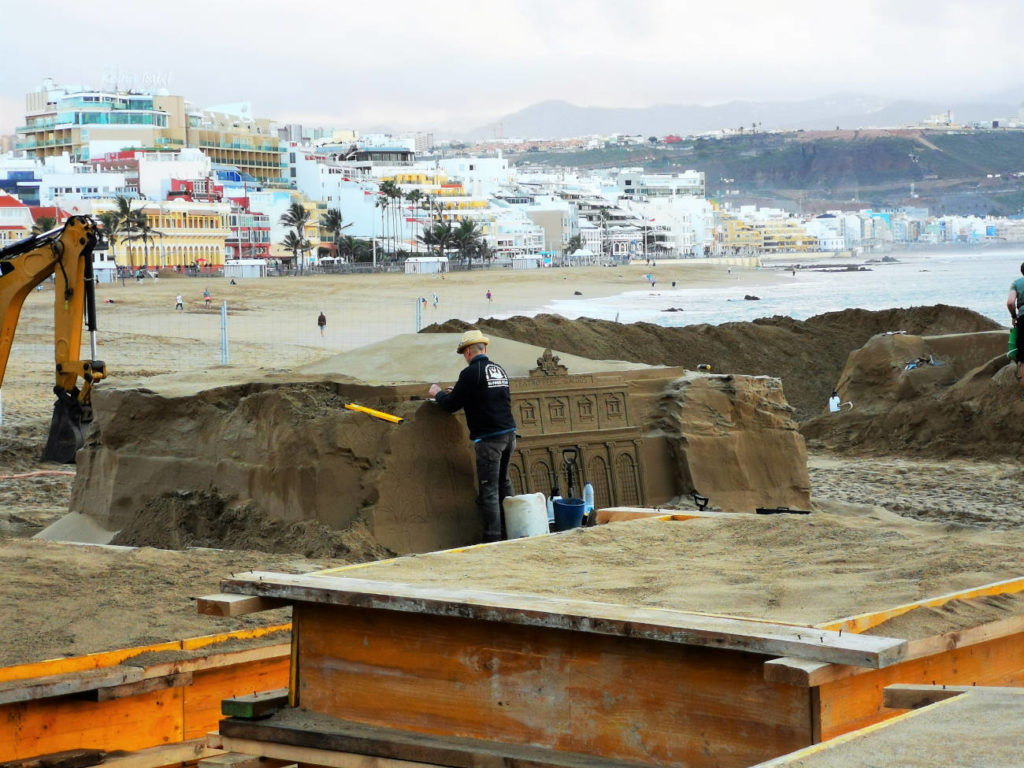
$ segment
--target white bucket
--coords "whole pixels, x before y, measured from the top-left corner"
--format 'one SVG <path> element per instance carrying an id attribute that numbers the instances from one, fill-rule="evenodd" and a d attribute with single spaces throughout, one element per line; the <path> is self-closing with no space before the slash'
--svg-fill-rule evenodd
<path id="1" fill-rule="evenodd" d="M 508 539 L 527 537 L 549 533 L 545 494 L 540 492 L 506 497 L 503 503 L 507 535 Z"/>

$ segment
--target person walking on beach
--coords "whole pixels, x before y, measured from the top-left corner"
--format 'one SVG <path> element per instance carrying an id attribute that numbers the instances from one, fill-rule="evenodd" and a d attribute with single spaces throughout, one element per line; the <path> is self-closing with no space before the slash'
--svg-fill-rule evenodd
<path id="1" fill-rule="evenodd" d="M 489 303 L 492 303 L 492 293 L 490 289 L 488 289 L 486 293 L 486 297 Z"/>
<path id="2" fill-rule="evenodd" d="M 204 289 L 203 295 L 204 299 L 205 305 L 209 307 L 212 301 L 212 296 L 208 289 Z"/>
<path id="3" fill-rule="evenodd" d="M 176 301 L 175 310 L 183 310 L 183 298 L 180 294 L 176 296 Z"/>
<path id="4" fill-rule="evenodd" d="M 435 291 L 432 295 L 432 299 L 433 309 L 437 309 L 439 301 L 439 299 L 438 295 Z"/>
<path id="5" fill-rule="evenodd" d="M 467 364 L 454 387 L 444 391 L 436 383 L 430 386 L 427 395 L 450 414 L 464 408 L 470 438 L 475 445 L 478 492 L 476 502 L 482 518 L 484 543 L 502 540 L 502 501 L 514 493 L 509 476 L 509 464 L 516 445 L 516 424 L 512 412 L 508 374 L 499 364 L 490 360 L 486 354 L 489 341 L 479 330 L 473 329 L 463 333 L 456 351 L 463 356 Z"/>
<path id="6" fill-rule="evenodd" d="M 325 336 L 325 331 L 327 320 L 325 315 L 322 311 L 319 315 L 317 320 L 317 324 L 319 328 L 321 337 Z"/>

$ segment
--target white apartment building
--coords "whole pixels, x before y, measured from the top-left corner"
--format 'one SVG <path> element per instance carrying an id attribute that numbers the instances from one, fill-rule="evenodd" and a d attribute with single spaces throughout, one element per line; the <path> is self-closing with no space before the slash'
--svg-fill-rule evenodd
<path id="1" fill-rule="evenodd" d="M 846 249 L 847 245 L 845 231 L 845 218 L 832 213 L 826 213 L 811 219 L 805 223 L 805 228 L 808 233 L 818 238 L 821 249 L 835 251 Z"/>

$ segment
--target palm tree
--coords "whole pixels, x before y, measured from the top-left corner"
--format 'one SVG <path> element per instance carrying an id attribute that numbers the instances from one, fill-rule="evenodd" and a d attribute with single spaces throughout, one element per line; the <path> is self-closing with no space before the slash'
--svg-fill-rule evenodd
<path id="1" fill-rule="evenodd" d="M 341 211 L 337 209 L 329 209 L 326 213 L 322 215 L 319 223 L 322 228 L 330 233 L 337 254 L 340 255 L 339 246 L 342 231 L 352 226 L 352 223 L 343 224 L 343 217 Z"/>
<path id="2" fill-rule="evenodd" d="M 311 246 L 310 242 L 299 235 L 294 231 L 288 231 L 282 241 L 282 245 L 293 253 L 296 265 L 300 264 L 299 253 L 310 250 Z"/>
<path id="3" fill-rule="evenodd" d="M 578 234 L 571 237 L 568 241 L 564 250 L 564 251 L 568 256 L 583 248 L 584 245 L 582 235 Z"/>
<path id="4" fill-rule="evenodd" d="M 418 209 L 420 202 L 424 197 L 424 193 L 416 188 L 405 195 L 405 198 L 410 204 L 413 209 Z M 418 238 L 414 236 L 413 242 L 418 251 Z M 419 218 L 418 214 L 415 216 L 416 222 L 415 226 L 419 226 Z"/>
<path id="5" fill-rule="evenodd" d="M 436 248 L 438 256 L 444 256 L 445 252 L 452 244 L 455 232 L 454 228 L 450 222 L 446 221 L 440 221 L 428 227 L 423 234 L 418 240 L 429 248 Z"/>
<path id="6" fill-rule="evenodd" d="M 310 214 L 300 202 L 292 202 L 280 218 L 279 223 L 294 230 L 284 238 L 283 244 L 292 251 L 296 259 L 296 267 L 301 271 L 302 266 L 298 256 L 300 250 L 308 250 L 309 244 L 305 237 L 305 228 L 310 218 Z M 288 235 L 293 235 L 289 241 Z M 295 244 L 305 244 L 301 247 Z"/>
<path id="7" fill-rule="evenodd" d="M 463 218 L 459 220 L 458 226 L 454 230 L 452 239 L 462 258 L 467 261 L 468 266 L 471 270 L 473 256 L 479 254 L 483 235 L 475 220 Z"/>
<path id="8" fill-rule="evenodd" d="M 114 213 L 118 221 L 117 232 L 121 235 L 120 239 L 126 242 L 133 241 L 140 222 L 139 212 L 132 207 L 132 200 L 124 196 L 120 195 L 115 198 L 116 207 Z M 135 256 L 133 251 L 128 249 L 130 266 L 135 267 Z"/>
<path id="9" fill-rule="evenodd" d="M 381 208 L 382 233 L 381 234 L 382 239 L 386 242 L 387 236 L 387 231 L 385 223 L 386 219 L 386 214 L 391 204 L 391 200 L 383 191 L 383 182 L 381 185 L 381 190 L 375 203 L 375 207 Z"/>
<path id="10" fill-rule="evenodd" d="M 380 193 L 387 202 L 383 207 L 386 209 L 391 207 L 393 245 L 392 252 L 397 252 L 398 228 L 398 216 L 400 212 L 400 206 L 397 202 L 402 199 L 402 194 L 395 181 L 389 179 L 381 182 L 379 186 Z"/>
<path id="11" fill-rule="evenodd" d="M 101 227 L 102 235 L 108 244 L 110 249 L 110 255 L 116 264 L 115 244 L 119 238 L 120 228 L 120 219 L 115 211 L 107 211 L 98 216 Z"/>
<path id="12" fill-rule="evenodd" d="M 149 223 L 148 218 L 142 210 L 136 211 L 135 231 L 134 239 L 142 242 L 144 248 L 145 262 L 148 266 L 148 245 L 155 242 L 154 236 L 164 237 L 163 233 L 151 227 Z"/>
<path id="13" fill-rule="evenodd" d="M 41 216 L 36 219 L 34 224 L 31 229 L 31 234 L 42 234 L 51 230 L 56 226 L 56 219 L 52 217 Z"/>

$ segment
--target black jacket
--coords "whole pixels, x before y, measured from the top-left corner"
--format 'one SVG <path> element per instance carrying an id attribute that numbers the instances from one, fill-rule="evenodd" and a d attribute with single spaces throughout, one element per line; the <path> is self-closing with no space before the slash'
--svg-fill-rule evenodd
<path id="1" fill-rule="evenodd" d="M 512 412 L 508 376 L 501 366 L 489 360 L 485 354 L 479 354 L 463 369 L 456 384 L 450 393 L 440 392 L 436 395 L 436 402 L 449 412 L 454 412 L 464 408 L 471 439 L 475 440 L 498 433 L 514 430 L 516 426 Z"/>

